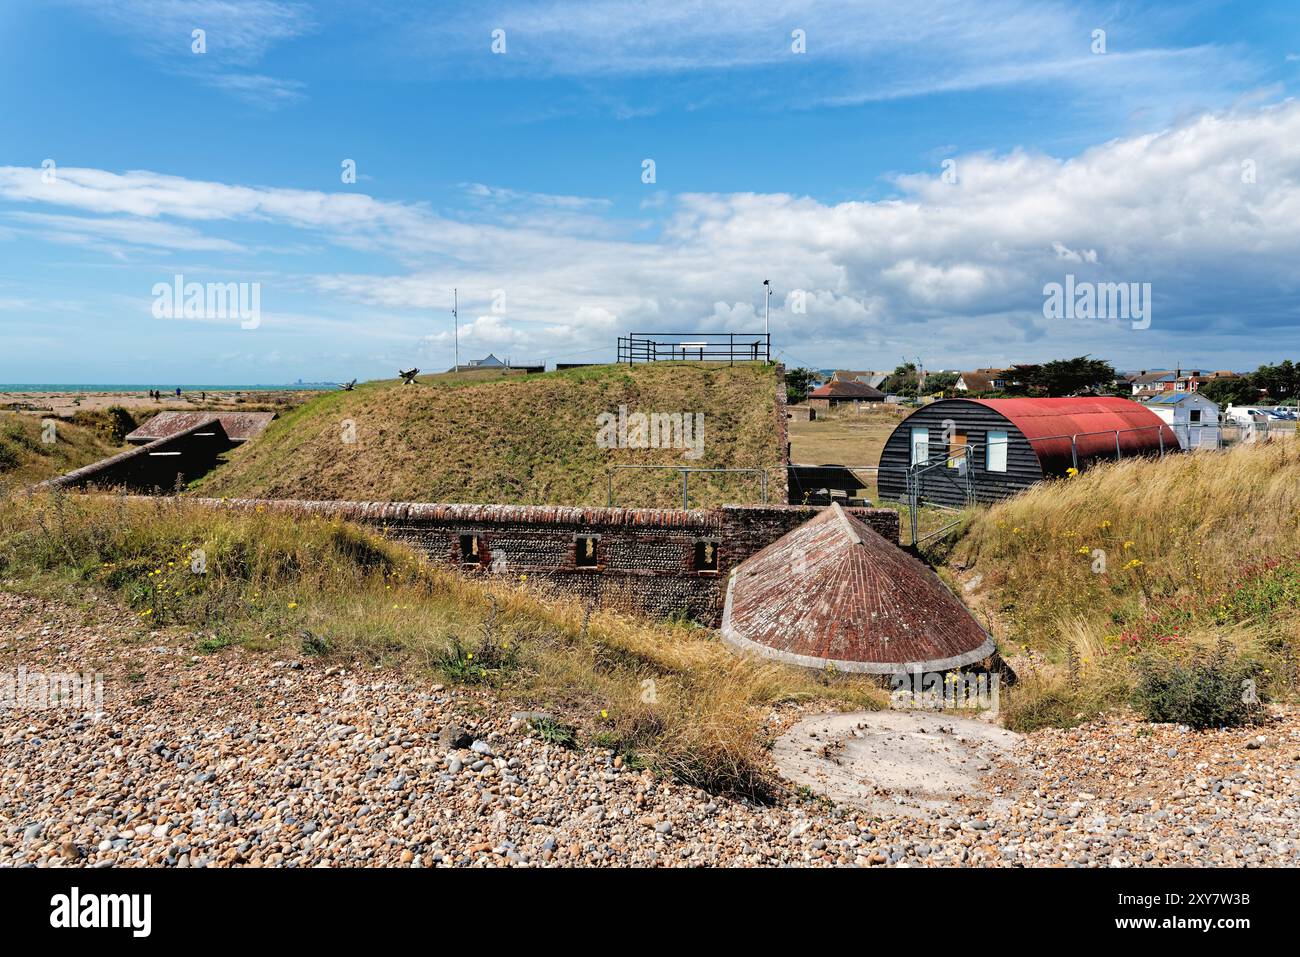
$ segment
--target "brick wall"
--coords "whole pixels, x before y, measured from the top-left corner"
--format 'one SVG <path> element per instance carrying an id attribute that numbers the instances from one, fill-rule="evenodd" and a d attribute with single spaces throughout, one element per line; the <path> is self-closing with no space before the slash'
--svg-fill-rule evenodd
<path id="1" fill-rule="evenodd" d="M 692 510 L 402 503 L 321 502 L 201 499 L 203 503 L 220 507 L 280 510 L 295 514 L 334 517 L 375 527 L 386 535 L 424 550 L 431 558 L 459 567 L 472 576 L 499 575 L 547 582 L 593 602 L 663 618 L 684 611 L 699 622 L 716 626 L 720 622 L 727 578 L 734 566 L 819 512 L 815 507 L 781 505 L 744 505 Z M 899 513 L 886 509 L 863 508 L 850 511 L 896 545 L 899 540 Z M 717 571 L 696 568 L 696 543 L 713 543 L 717 550 Z M 575 567 L 580 537 L 594 537 L 595 567 Z M 478 557 L 463 552 L 462 535 L 478 542 Z"/>

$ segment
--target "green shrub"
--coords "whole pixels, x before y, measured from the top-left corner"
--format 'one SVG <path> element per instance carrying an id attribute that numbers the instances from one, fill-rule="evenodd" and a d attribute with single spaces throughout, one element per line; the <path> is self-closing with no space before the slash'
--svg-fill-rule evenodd
<path id="1" fill-rule="evenodd" d="M 575 747 L 577 743 L 577 731 L 573 726 L 561 723 L 552 718 L 536 717 L 529 721 L 530 728 L 538 735 L 540 740 L 548 744 L 570 749 Z"/>
<path id="2" fill-rule="evenodd" d="M 303 655 L 319 657 L 329 654 L 332 649 L 329 640 L 309 630 L 303 630 L 300 635 L 302 642 L 301 646 Z"/>
<path id="3" fill-rule="evenodd" d="M 137 424 L 131 412 L 119 405 L 112 405 L 106 411 L 107 422 L 104 428 L 105 435 L 115 444 L 123 443 L 127 434 L 135 430 Z"/>
<path id="4" fill-rule="evenodd" d="M 496 684 L 517 666 L 519 658 L 519 644 L 499 631 L 500 607 L 494 597 L 488 597 L 489 609 L 480 626 L 479 640 L 471 645 L 463 642 L 459 636 L 449 634 L 447 648 L 436 658 L 436 665 L 450 681 L 471 684 Z"/>
<path id="5" fill-rule="evenodd" d="M 1255 722 L 1259 715 L 1258 700 L 1250 692 L 1257 677 L 1257 666 L 1231 655 L 1227 642 L 1220 642 L 1213 655 L 1187 662 L 1157 658 L 1146 660 L 1139 665 L 1139 679 L 1133 693 L 1133 704 L 1150 722 L 1177 723 L 1200 729 L 1238 726 Z"/>

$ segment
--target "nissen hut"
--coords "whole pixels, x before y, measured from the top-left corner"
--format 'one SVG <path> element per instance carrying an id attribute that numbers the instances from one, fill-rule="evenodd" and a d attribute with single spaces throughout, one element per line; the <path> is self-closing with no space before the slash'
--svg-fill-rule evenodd
<path id="1" fill-rule="evenodd" d="M 1170 426 L 1141 404 L 1117 397 L 1081 397 L 1069 398 L 953 399 L 936 401 L 920 409 L 901 422 L 888 439 L 880 457 L 879 492 L 882 498 L 906 500 L 909 479 L 917 485 L 923 502 L 960 507 L 968 501 L 991 501 L 1008 497 L 1048 477 L 1065 475 L 1071 467 L 1082 470 L 1092 462 L 1141 455 L 1159 455 L 1180 451 L 1180 443 Z"/>

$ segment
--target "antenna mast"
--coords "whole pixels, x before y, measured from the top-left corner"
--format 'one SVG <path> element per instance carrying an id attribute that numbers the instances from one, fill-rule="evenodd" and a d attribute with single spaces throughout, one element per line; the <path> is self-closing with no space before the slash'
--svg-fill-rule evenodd
<path id="1" fill-rule="evenodd" d="M 454 371 L 459 372 L 458 326 L 458 290 L 454 286 L 453 293 L 454 298 L 453 311 L 454 340 L 455 346 L 455 364 Z"/>

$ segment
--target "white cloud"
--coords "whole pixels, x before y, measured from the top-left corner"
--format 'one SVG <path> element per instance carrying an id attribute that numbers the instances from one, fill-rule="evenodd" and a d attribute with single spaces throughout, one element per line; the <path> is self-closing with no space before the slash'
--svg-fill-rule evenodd
<path id="1" fill-rule="evenodd" d="M 599 203 L 529 198 L 535 216 L 517 217 L 508 209 L 523 195 L 484 186 L 473 220 L 443 215 L 422 204 L 378 200 L 363 194 L 227 185 L 143 172 L 59 169 L 57 183 L 41 183 L 38 170 L 0 167 L 0 201 L 97 214 L 97 236 L 111 232 L 104 222 L 122 222 L 120 240 L 149 238 L 148 225 L 180 229 L 178 243 L 234 230 L 293 227 L 336 246 L 390 257 L 398 267 L 383 274 L 319 270 L 298 280 L 311 296 L 397 317 L 425 336 L 430 319 L 449 322 L 450 288 L 457 285 L 468 337 L 488 349 L 509 347 L 518 359 L 613 348 L 614 335 L 635 329 L 753 331 L 762 321 L 762 278 L 775 282 L 772 319 L 776 341 L 798 358 L 874 367 L 904 353 L 953 364 L 1091 352 L 1123 363 L 1174 354 L 1192 363 L 1230 354 L 1273 358 L 1300 350 L 1295 263 L 1300 255 L 1300 103 L 1231 114 L 1207 115 L 1165 131 L 1104 143 L 1068 160 L 1025 151 L 958 156 L 959 182 L 946 183 L 934 172 L 897 176 L 891 199 L 830 204 L 785 194 L 685 194 L 665 204 L 655 239 L 635 241 Z M 1041 315 L 1043 285 L 1068 273 L 1096 281 L 1151 282 L 1156 302 L 1151 330 L 1136 331 L 1121 323 L 1047 321 Z M 575 209 L 606 224 L 586 235 L 567 229 Z M 806 313 L 792 311 L 789 293 L 805 291 Z M 1255 182 L 1242 182 L 1242 161 L 1254 160 Z M 492 311 L 497 289 L 506 290 L 506 312 Z M 85 217 L 61 215 L 86 235 Z M 444 344 L 449 324 L 427 341 Z"/>
<path id="2" fill-rule="evenodd" d="M 264 108 L 273 109 L 292 104 L 305 98 L 306 84 L 292 80 L 283 80 L 259 74 L 232 74 L 217 74 L 208 80 L 212 86 L 232 94 L 250 104 Z"/>
<path id="3" fill-rule="evenodd" d="M 736 99 L 793 107 L 827 104 L 846 105 L 997 87 L 1033 85 L 1037 91 L 1067 94 L 1084 108 L 1100 102 L 1122 116 L 1155 102 L 1177 110 L 1188 105 L 1227 104 L 1239 90 L 1259 82 L 1268 69 L 1232 46 L 1161 47 L 1150 40 L 1172 25 L 1160 9 L 1116 10 L 1112 4 L 1089 0 L 989 0 L 963 5 L 944 0 L 914 0 L 902 5 L 872 0 L 786 0 L 778 4 L 756 4 L 748 0 L 658 0 L 651 9 L 640 0 L 565 0 L 544 4 L 521 0 L 463 7 L 432 23 L 421 7 L 409 16 L 403 38 L 408 58 L 430 70 L 484 77 L 600 79 L 654 77 L 655 83 L 613 94 L 599 89 L 572 104 L 572 109 L 595 108 L 624 118 L 654 112 L 664 98 L 695 106 Z M 1092 53 L 1092 31 L 1100 26 L 1108 30 L 1107 53 Z M 744 71 L 749 80 L 732 86 L 711 83 L 712 77 Z M 504 29 L 508 50 L 497 56 L 490 51 L 491 33 Z M 794 53 L 792 31 L 803 30 L 806 52 Z"/>
<path id="4" fill-rule="evenodd" d="M 1081 263 L 1086 262 L 1094 264 L 1098 264 L 1098 257 L 1095 249 L 1072 250 L 1058 241 L 1052 241 L 1052 247 L 1058 259 L 1069 262 Z"/>
<path id="5" fill-rule="evenodd" d="M 188 76 L 258 107 L 273 109 L 295 102 L 304 96 L 305 85 L 298 81 L 279 79 L 248 71 L 274 47 L 310 33 L 316 25 L 309 5 L 290 0 L 61 0 L 62 4 L 82 11 L 105 25 L 112 32 L 128 38 L 140 52 L 169 72 Z M 192 51 L 194 30 L 203 30 L 206 49 L 202 54 Z"/>
<path id="6" fill-rule="evenodd" d="M 207 236 L 193 228 L 141 218 L 96 218 L 38 213 L 19 212 L 11 215 L 13 221 L 27 224 L 31 231 L 50 241 L 117 249 L 121 246 L 144 246 L 173 250 L 198 251 L 237 252 L 244 250 L 239 244 L 221 238 Z"/>
<path id="7" fill-rule="evenodd" d="M 214 56 L 227 62 L 248 65 L 256 62 L 278 43 L 303 35 L 313 27 L 313 18 L 308 4 L 289 0 L 116 0 L 106 3 L 95 0 L 64 0 L 64 4 L 78 8 L 100 20 L 114 30 L 130 37 L 149 53 L 163 59 L 191 54 L 191 34 L 194 29 L 204 29 L 207 36 L 207 56 Z"/>

